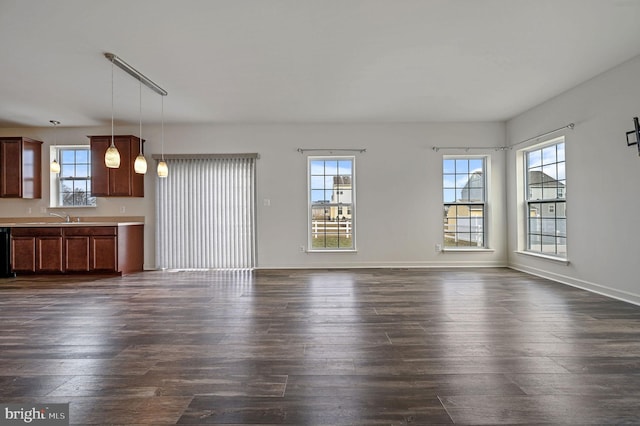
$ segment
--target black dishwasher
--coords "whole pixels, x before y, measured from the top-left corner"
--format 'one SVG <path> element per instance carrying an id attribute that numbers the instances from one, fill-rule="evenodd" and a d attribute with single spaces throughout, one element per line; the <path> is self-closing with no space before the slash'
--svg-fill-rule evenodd
<path id="1" fill-rule="evenodd" d="M 11 228 L 0 227 L 0 278 L 15 277 L 15 273 L 11 273 L 11 249 L 10 232 Z"/>

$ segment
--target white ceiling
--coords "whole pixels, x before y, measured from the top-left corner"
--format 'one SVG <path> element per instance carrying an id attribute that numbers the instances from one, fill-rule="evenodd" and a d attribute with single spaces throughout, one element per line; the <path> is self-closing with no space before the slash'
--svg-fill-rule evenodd
<path id="1" fill-rule="evenodd" d="M 164 106 L 166 123 L 501 121 L 512 117 L 640 53 L 640 0 L 122 0 L 0 0 L 0 127 L 47 126 L 50 119 L 60 120 L 63 126 L 107 125 L 111 119 L 111 65 L 103 53 L 113 52 L 168 91 Z M 115 68 L 115 121 L 136 123 L 139 118 L 139 88 L 137 80 Z M 161 97 L 145 87 L 142 92 L 143 122 L 160 121 Z"/>

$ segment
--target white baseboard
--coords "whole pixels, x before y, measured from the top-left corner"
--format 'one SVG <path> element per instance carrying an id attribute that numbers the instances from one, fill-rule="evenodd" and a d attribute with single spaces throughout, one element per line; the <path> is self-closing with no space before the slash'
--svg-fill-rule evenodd
<path id="1" fill-rule="evenodd" d="M 640 295 L 612 288 L 599 284 L 543 270 L 526 265 L 516 264 L 509 264 L 509 268 L 547 279 L 581 289 L 636 305 L 640 305 Z"/>

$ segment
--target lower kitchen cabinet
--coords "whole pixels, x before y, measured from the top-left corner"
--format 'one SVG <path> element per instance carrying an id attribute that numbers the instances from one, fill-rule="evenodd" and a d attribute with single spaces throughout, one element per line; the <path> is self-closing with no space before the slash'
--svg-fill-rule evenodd
<path id="1" fill-rule="evenodd" d="M 119 226 L 86 226 L 13 228 L 11 234 L 12 271 L 18 273 L 78 273 L 85 272 L 128 273 L 143 271 L 143 225 L 121 225 Z"/>
<path id="2" fill-rule="evenodd" d="M 113 272 L 117 271 L 117 227 L 80 227 L 68 228 L 64 230 L 65 235 L 64 239 L 66 264 L 65 271 L 70 272 L 92 272 L 94 271 Z"/>
<path id="3" fill-rule="evenodd" d="M 61 228 L 15 228 L 12 231 L 11 252 L 13 272 L 44 273 L 58 273 L 63 272 L 62 252 L 63 238 Z"/>

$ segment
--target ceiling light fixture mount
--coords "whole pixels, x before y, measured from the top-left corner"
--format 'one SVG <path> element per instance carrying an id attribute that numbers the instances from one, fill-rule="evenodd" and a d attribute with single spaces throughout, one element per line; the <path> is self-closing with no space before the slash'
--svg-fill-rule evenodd
<path id="1" fill-rule="evenodd" d="M 126 62 L 116 55 L 111 53 L 105 53 L 104 56 L 110 61 L 129 74 L 133 77 L 137 79 L 148 87 L 155 92 L 162 96 L 167 96 L 168 92 Z"/>

